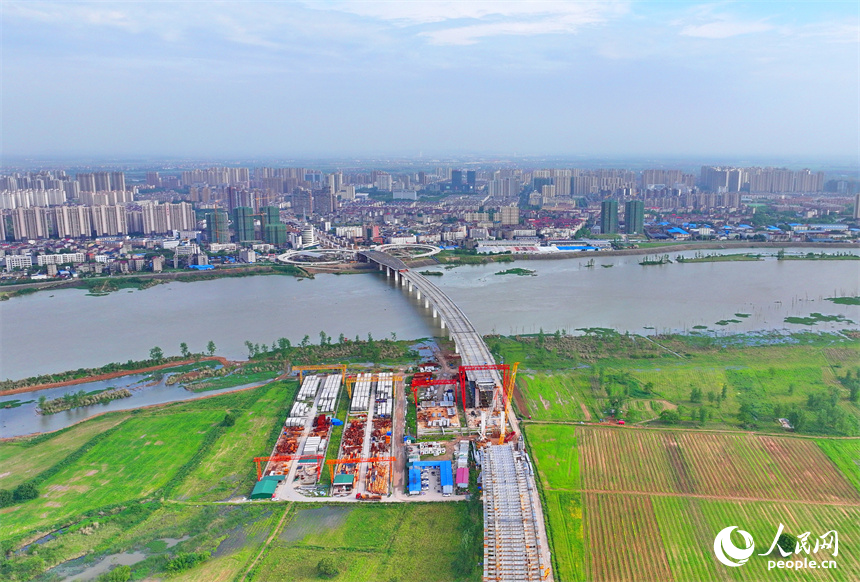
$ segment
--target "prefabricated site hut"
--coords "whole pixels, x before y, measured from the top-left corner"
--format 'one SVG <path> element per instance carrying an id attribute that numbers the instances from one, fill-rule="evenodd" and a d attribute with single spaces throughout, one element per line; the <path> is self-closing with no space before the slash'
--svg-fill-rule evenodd
<path id="1" fill-rule="evenodd" d="M 272 499 L 278 484 L 278 483 L 286 478 L 282 475 L 277 476 L 266 476 L 256 483 L 249 499 Z"/>

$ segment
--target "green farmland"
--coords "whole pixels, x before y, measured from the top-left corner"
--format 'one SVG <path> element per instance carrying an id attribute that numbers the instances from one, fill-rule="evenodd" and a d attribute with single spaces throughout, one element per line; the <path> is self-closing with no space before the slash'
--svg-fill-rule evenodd
<path id="1" fill-rule="evenodd" d="M 835 529 L 844 538 L 857 536 L 860 519 L 860 439 L 806 439 L 686 430 L 653 430 L 525 422 L 525 430 L 537 470 L 557 581 L 606 580 L 701 582 L 711 580 L 767 580 L 767 556 L 755 556 L 741 569 L 729 569 L 716 561 L 712 550 L 715 533 L 733 524 L 751 533 L 762 553 L 771 543 L 781 522 L 793 536 L 810 530 L 816 537 Z M 837 571 L 784 571 L 779 580 L 856 580 L 860 574 L 860 552 L 840 546 Z M 825 551 L 809 559 L 831 559 Z"/>

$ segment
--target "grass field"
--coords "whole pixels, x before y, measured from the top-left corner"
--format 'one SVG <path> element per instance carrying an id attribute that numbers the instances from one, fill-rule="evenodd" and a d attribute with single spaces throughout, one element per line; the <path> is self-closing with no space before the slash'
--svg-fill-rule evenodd
<path id="1" fill-rule="evenodd" d="M 110 438 L 99 443 L 76 462 L 62 468 L 41 485 L 42 495 L 37 499 L 1 510 L 0 539 L 33 529 L 62 523 L 69 518 L 93 508 L 109 505 L 126 500 L 145 498 L 161 488 L 196 450 L 205 435 L 223 416 L 223 412 L 187 410 L 179 413 L 160 411 L 127 419 Z"/>
<path id="2" fill-rule="evenodd" d="M 820 440 L 816 442 L 824 452 L 836 465 L 847 479 L 853 484 L 856 489 L 860 490 L 860 440 L 853 439 L 849 440 Z"/>
<path id="3" fill-rule="evenodd" d="M 606 417 L 619 400 L 625 420 L 632 423 L 657 421 L 662 410 L 669 408 L 678 411 L 682 423 L 688 427 L 757 429 L 772 432 L 780 430 L 777 418 L 790 416 L 793 409 L 805 414 L 806 421 L 797 429 L 811 434 L 860 435 L 860 408 L 849 400 L 849 391 L 836 380 L 860 363 L 860 342 L 853 340 L 836 340 L 827 336 L 795 336 L 794 341 L 776 345 L 732 345 L 732 340 L 726 340 L 726 347 L 713 345 L 712 338 L 670 336 L 656 340 L 621 336 L 609 336 L 606 342 L 620 346 L 604 357 L 593 358 L 601 350 L 592 348 L 590 339 L 547 336 L 544 340 L 551 351 L 541 350 L 524 339 L 518 342 L 507 338 L 489 340 L 502 347 L 506 361 L 527 360 L 520 369 L 518 384 L 524 406 L 520 413 L 535 420 L 554 421 L 586 421 Z M 809 405 L 809 398 L 832 393 L 837 394 L 836 411 L 826 418 L 820 417 L 818 409 Z M 544 364 L 562 361 L 560 354 L 565 348 L 579 353 L 567 359 L 567 367 L 552 373 L 542 372 Z M 636 351 L 635 344 L 646 343 L 658 351 Z"/>
<path id="4" fill-rule="evenodd" d="M 274 443 L 270 438 L 273 426 L 280 427 L 298 389 L 298 382 L 274 382 L 258 389 L 258 396 L 247 407 L 231 409 L 236 413 L 236 422 L 221 435 L 212 447 L 213 454 L 207 457 L 206 462 L 199 464 L 175 490 L 176 499 L 194 501 L 224 501 L 236 496 L 247 496 L 257 476 L 251 459 L 256 456 L 265 456 L 269 454 Z"/>
<path id="5" fill-rule="evenodd" d="M 460 538 L 459 526 L 464 503 L 428 504 L 386 504 L 331 507 L 319 509 L 298 509 L 273 542 L 251 579 L 256 581 L 279 580 L 318 580 L 317 564 L 324 556 L 333 558 L 341 573 L 336 580 L 351 581 L 415 581 L 464 580 L 453 567 Z"/>
<path id="6" fill-rule="evenodd" d="M 78 448 L 95 435 L 116 425 L 128 418 L 129 413 L 113 413 L 70 427 L 51 438 L 49 444 L 40 439 L 20 439 L 0 445 L 0 480 L 0 489 L 11 489 L 23 482 L 34 477 Z"/>

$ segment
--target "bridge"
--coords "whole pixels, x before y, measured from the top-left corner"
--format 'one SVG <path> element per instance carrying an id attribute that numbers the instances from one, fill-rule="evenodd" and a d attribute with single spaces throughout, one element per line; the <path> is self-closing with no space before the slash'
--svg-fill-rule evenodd
<path id="1" fill-rule="evenodd" d="M 395 284 L 404 287 L 408 293 L 415 293 L 417 299 L 423 301 L 425 308 L 432 309 L 433 319 L 439 319 L 440 327 L 445 330 L 454 342 L 456 351 L 461 357 L 463 366 L 477 366 L 494 363 L 494 359 L 486 344 L 469 319 L 449 297 L 420 273 L 413 271 L 401 260 L 381 251 L 370 250 L 358 252 L 367 261 L 378 265 L 380 271 L 384 271 L 389 279 L 393 277 Z M 479 371 L 467 371 L 467 377 L 478 385 L 494 386 L 501 385 L 501 379 L 496 371 Z"/>
<path id="2" fill-rule="evenodd" d="M 483 503 L 484 507 L 484 581 L 551 581 L 549 545 L 534 476 L 528 456 L 522 451 L 515 451 L 511 444 L 484 447 Z M 450 298 L 424 276 L 412 270 L 399 259 L 377 249 L 358 252 L 362 259 L 374 264 L 398 285 L 424 303 L 424 307 L 432 310 L 434 320 L 438 318 L 440 327 L 448 332 L 465 366 L 480 366 L 496 363 L 489 349 L 468 318 Z M 503 383 L 496 370 L 475 370 L 467 372 L 467 377 L 481 389 L 493 389 Z M 513 408 L 508 408 L 508 421 L 514 431 L 522 435 Z"/>

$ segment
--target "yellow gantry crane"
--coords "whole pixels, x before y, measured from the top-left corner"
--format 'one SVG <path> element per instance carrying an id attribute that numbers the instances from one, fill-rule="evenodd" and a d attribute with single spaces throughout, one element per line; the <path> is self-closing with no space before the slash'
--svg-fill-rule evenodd
<path id="1" fill-rule="evenodd" d="M 498 444 L 500 445 L 505 442 L 505 431 L 507 419 L 507 414 L 509 405 L 512 398 L 518 366 L 519 362 L 514 362 L 511 367 L 510 373 L 508 376 L 508 385 L 504 387 L 505 402 L 502 408 L 500 428 L 500 436 Z"/>

